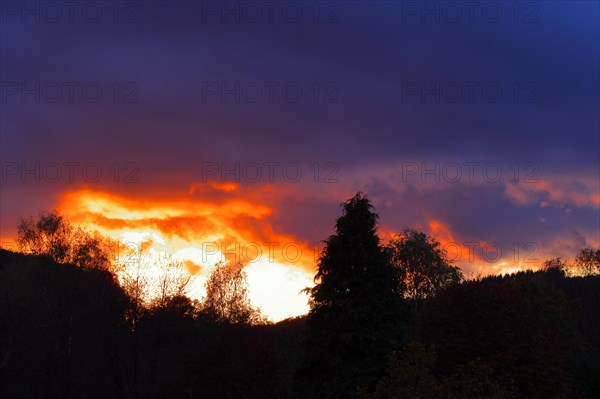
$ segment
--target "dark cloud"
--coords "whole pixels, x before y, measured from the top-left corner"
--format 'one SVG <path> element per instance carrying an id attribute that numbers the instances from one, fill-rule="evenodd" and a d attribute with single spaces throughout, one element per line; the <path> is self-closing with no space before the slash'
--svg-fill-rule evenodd
<path id="1" fill-rule="evenodd" d="M 360 189 L 375 199 L 383 222 L 395 228 L 404 225 L 426 225 L 428 219 L 442 219 L 460 238 L 485 240 L 542 239 L 552 245 L 552 237 L 593 237 L 599 226 L 598 207 L 540 207 L 538 202 L 520 206 L 507 197 L 503 184 L 467 186 L 456 184 L 430 191 L 380 175 L 401 162 L 497 162 L 507 169 L 515 163 L 535 162 L 544 180 L 585 178 L 588 184 L 579 191 L 590 197 L 598 192 L 599 149 L 598 2 L 540 2 L 531 24 L 524 21 L 535 10 L 522 8 L 517 22 L 512 9 L 502 4 L 503 18 L 496 24 L 477 16 L 475 22 L 421 21 L 419 15 L 406 14 L 408 2 L 337 2 L 331 10 L 322 3 L 319 17 L 336 14 L 334 23 L 315 23 L 312 6 L 298 1 L 304 14 L 299 23 L 291 23 L 277 11 L 272 22 L 249 23 L 249 16 L 227 17 L 212 14 L 212 6 L 223 7 L 219 2 L 139 2 L 135 23 L 115 23 L 109 8 L 100 22 L 22 23 L 18 16 L 2 15 L 0 61 L 2 86 L 0 154 L 3 163 L 96 162 L 102 165 L 103 180 L 97 183 L 60 181 L 54 184 L 23 183 L 11 174 L 2 183 L 2 232 L 12 231 L 17 215 L 33 213 L 57 203 L 61 192 L 86 186 L 133 197 L 180 196 L 201 179 L 204 162 L 299 162 L 305 171 L 301 185 L 275 181 L 275 194 L 263 191 L 263 186 L 240 181 L 240 192 L 194 193 L 217 200 L 241 195 L 273 205 L 272 227 L 314 243 L 327 236 L 339 210 L 338 202 Z M 29 94 L 24 105 L 19 94 L 9 94 L 13 83 L 34 87 L 36 82 L 50 90 L 48 84 L 57 83 L 63 90 L 61 101 L 48 102 L 49 90 L 37 104 Z M 339 166 L 339 183 L 327 187 L 311 183 L 311 164 L 333 162 Z M 87 102 L 79 89 L 90 82 L 103 90 L 98 102 Z M 241 85 L 240 103 L 234 101 L 235 95 L 206 94 L 222 84 L 228 89 Z M 302 97 L 294 103 L 282 92 L 285 85 L 302 88 Z M 495 103 L 484 97 L 483 87 L 501 87 L 502 97 Z M 123 183 L 129 161 L 137 166 L 135 185 Z M 65 82 L 76 82 L 74 102 L 68 102 Z M 420 88 L 440 88 L 435 94 L 412 93 Z M 251 103 L 256 87 L 263 91 L 260 101 Z M 275 87 L 273 101 L 268 100 L 268 85 Z M 457 87 L 461 90 L 459 102 L 451 103 Z M 473 101 L 465 92 L 473 86 Z M 132 9 L 121 10 L 120 20 Z M 120 173 L 115 180 L 115 164 Z"/>

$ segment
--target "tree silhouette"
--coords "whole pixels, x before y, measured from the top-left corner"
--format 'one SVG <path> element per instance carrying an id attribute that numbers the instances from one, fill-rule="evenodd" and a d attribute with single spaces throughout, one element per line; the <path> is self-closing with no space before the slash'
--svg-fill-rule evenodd
<path id="1" fill-rule="evenodd" d="M 377 218 L 368 199 L 360 193 L 347 201 L 320 258 L 314 288 L 309 289 L 311 310 L 309 315 L 271 325 L 250 305 L 246 275 L 240 265 L 217 264 L 206 283 L 207 295 L 203 303 L 184 296 L 189 278 L 180 262 L 128 246 L 121 263 L 113 262 L 106 249 L 106 239 L 73 226 L 55 211 L 21 221 L 18 234 L 22 251 L 42 256 L 19 254 L 0 249 L 0 397 L 118 398 L 263 399 L 270 398 L 360 399 L 559 398 L 600 398 L 600 296 L 598 268 L 598 249 L 581 249 L 574 264 L 582 273 L 565 274 L 563 260 L 551 259 L 544 270 L 453 283 L 461 274 L 447 261 L 436 240 L 409 228 L 384 248 L 377 236 Z M 414 313 L 405 310 L 412 300 L 423 304 Z"/>
<path id="2" fill-rule="evenodd" d="M 427 344 L 434 345 L 438 350 L 436 372 L 448 376 L 458 368 L 462 368 L 463 385 L 472 380 L 472 376 L 464 372 L 473 362 L 483 362 L 494 367 L 495 381 L 503 381 L 502 385 L 517 390 L 517 397 L 536 398 L 554 398 L 575 397 L 570 386 L 571 377 L 570 358 L 581 347 L 576 325 L 576 314 L 562 293 L 537 277 L 532 271 L 501 277 L 487 277 L 481 280 L 472 280 L 450 287 L 428 302 L 419 316 L 419 335 Z M 474 375 L 485 374 L 478 372 Z"/>
<path id="3" fill-rule="evenodd" d="M 218 262 L 210 274 L 206 284 L 206 296 L 203 302 L 201 313 L 210 319 L 218 323 L 241 324 L 254 324 L 266 321 L 258 309 L 254 308 L 251 304 L 248 295 L 248 289 L 247 276 L 240 263 L 232 266 L 222 262 Z"/>
<path id="4" fill-rule="evenodd" d="M 112 260 L 110 257 L 110 247 L 115 245 L 115 242 L 98 234 L 92 234 L 83 229 L 78 227 L 73 233 L 71 237 L 71 249 L 68 261 L 80 267 L 89 268 L 109 269 L 112 265 Z"/>
<path id="5" fill-rule="evenodd" d="M 387 247 L 391 254 L 392 262 L 399 272 L 406 297 L 415 300 L 415 305 L 421 300 L 431 296 L 448 285 L 460 282 L 463 277 L 459 268 L 451 265 L 441 248 L 439 242 L 423 233 L 411 228 L 406 228 L 393 239 Z"/>
<path id="6" fill-rule="evenodd" d="M 171 255 L 164 255 L 159 258 L 158 262 L 158 266 L 160 270 L 156 283 L 156 290 L 158 295 L 153 301 L 155 306 L 164 307 L 172 303 L 172 298 L 184 296 L 188 285 L 191 280 L 191 277 L 184 267 L 182 262 L 174 260 Z"/>
<path id="7" fill-rule="evenodd" d="M 509 382 L 502 380 L 490 364 L 482 359 L 477 359 L 456 367 L 448 377 L 436 375 L 435 370 L 437 358 L 437 353 L 433 347 L 429 347 L 417 342 L 412 342 L 404 350 L 393 352 L 389 358 L 386 376 L 380 380 L 372 394 L 363 395 L 363 399 L 462 399 L 466 398 L 489 399 L 511 399 L 517 396 Z"/>
<path id="8" fill-rule="evenodd" d="M 559 271 L 564 272 L 566 271 L 568 267 L 566 262 L 562 259 L 559 257 L 555 258 L 553 258 L 545 261 L 542 267 L 542 269 L 548 271 L 555 270 Z"/>
<path id="9" fill-rule="evenodd" d="M 600 249 L 584 248 L 576 255 L 575 265 L 580 272 L 584 275 L 591 275 L 600 274 Z"/>
<path id="10" fill-rule="evenodd" d="M 0 340 L 9 345 L 8 357 L 2 344 L 0 350 L 0 398 L 36 397 L 89 398 L 111 397 L 118 398 L 116 381 L 120 376 L 120 371 L 113 360 L 121 350 L 120 334 L 126 296 L 110 273 L 103 270 L 78 268 L 71 265 L 57 264 L 46 257 L 24 256 L 0 250 L 0 262 L 5 266 L 0 272 L 0 331 L 7 327 L 10 334 L 7 338 L 0 332 Z"/>
<path id="11" fill-rule="evenodd" d="M 400 296 L 398 272 L 392 267 L 376 233 L 378 216 L 372 212 L 372 204 L 362 193 L 358 193 L 343 204 L 343 215 L 336 220 L 335 234 L 329 237 L 319 261 L 315 287 L 309 289 L 311 310 L 307 317 L 306 332 L 303 345 L 303 352 L 295 379 L 295 397 L 317 399 L 323 398 L 342 399 L 355 397 L 359 391 L 372 388 L 384 369 L 386 356 L 394 346 L 400 306 Z"/>
<path id="12" fill-rule="evenodd" d="M 362 395 L 366 399 L 428 399 L 437 398 L 441 391 L 439 383 L 432 374 L 432 370 L 435 366 L 436 354 L 434 350 L 418 343 L 412 343 L 403 351 L 395 351 L 390 354 L 386 374 L 378 383 L 375 390 L 372 394 L 368 394 Z"/>
<path id="13" fill-rule="evenodd" d="M 8 297 L 4 298 L 0 298 L 0 304 L 1 302 L 0 311 L 0 369 L 2 369 L 7 363 L 11 353 L 12 349 L 12 334 L 11 327 L 9 319 L 8 310 Z"/>
<path id="14" fill-rule="evenodd" d="M 68 261 L 68 256 L 71 245 L 72 228 L 68 221 L 56 211 L 41 213 L 37 221 L 34 221 L 32 217 L 21 219 L 17 228 L 18 235 L 17 242 L 21 251 L 30 253 L 36 255 L 48 255 L 54 260 L 58 262 Z"/>
<path id="15" fill-rule="evenodd" d="M 60 263 L 71 263 L 80 267 L 89 268 L 108 269 L 112 262 L 109 249 L 117 243 L 112 240 L 97 234 L 93 234 L 80 227 L 73 227 L 69 221 L 57 211 L 41 212 L 36 221 L 31 217 L 21 219 L 17 227 L 17 241 L 19 248 L 22 252 L 37 255 L 45 255 Z"/>

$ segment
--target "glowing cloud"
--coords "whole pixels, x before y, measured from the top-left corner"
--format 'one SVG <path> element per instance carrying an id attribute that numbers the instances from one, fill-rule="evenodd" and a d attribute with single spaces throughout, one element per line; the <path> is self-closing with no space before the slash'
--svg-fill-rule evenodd
<path id="1" fill-rule="evenodd" d="M 238 262 L 245 265 L 249 280 L 251 300 L 254 305 L 261 307 L 266 315 L 274 320 L 306 313 L 308 309 L 306 295 L 299 292 L 312 283 L 312 272 L 315 266 L 315 250 L 291 235 L 277 232 L 270 223 L 269 217 L 274 211 L 268 206 L 237 197 L 230 197 L 220 201 L 211 201 L 206 195 L 201 198 L 193 195 L 200 191 L 206 193 L 216 190 L 232 193 L 238 189 L 234 184 L 216 187 L 212 184 L 191 190 L 184 196 L 149 200 L 129 196 L 85 190 L 69 191 L 62 196 L 59 208 L 72 223 L 83 225 L 119 241 L 142 253 L 151 253 L 153 259 L 169 253 L 175 261 L 180 261 L 194 278 L 188 293 L 192 299 L 201 299 L 204 294 L 203 284 L 212 267 L 219 261 Z"/>

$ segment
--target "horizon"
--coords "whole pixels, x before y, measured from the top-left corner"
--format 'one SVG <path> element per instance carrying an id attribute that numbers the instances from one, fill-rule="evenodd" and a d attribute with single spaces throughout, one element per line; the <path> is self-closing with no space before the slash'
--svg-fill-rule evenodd
<path id="1" fill-rule="evenodd" d="M 0 246 L 14 249 L 19 217 L 34 217 L 43 211 L 57 209 L 72 223 L 158 255 L 171 254 L 195 279 L 189 297 L 201 299 L 206 278 L 217 259 L 234 258 L 247 266 L 251 301 L 275 321 L 308 312 L 307 296 L 298 292 L 313 282 L 320 246 L 331 234 L 342 203 L 359 190 L 367 194 L 380 216 L 379 234 L 384 242 L 408 225 L 435 237 L 467 277 L 539 269 L 548 258 L 572 259 L 582 247 L 600 248 L 600 194 L 599 35 L 597 2 L 551 2 L 448 4 L 437 2 L 290 2 L 284 4 L 198 1 L 175 5 L 163 2 L 44 4 L 6 1 L 1 4 L 0 89 Z"/>

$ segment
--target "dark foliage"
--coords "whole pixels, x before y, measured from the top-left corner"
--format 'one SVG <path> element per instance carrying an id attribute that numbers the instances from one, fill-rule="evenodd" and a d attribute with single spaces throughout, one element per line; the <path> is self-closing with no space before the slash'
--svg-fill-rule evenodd
<path id="1" fill-rule="evenodd" d="M 120 397 L 123 389 L 123 378 L 120 359 L 122 355 L 123 316 L 127 298 L 110 273 L 102 270 L 85 270 L 69 265 L 58 265 L 46 256 L 27 256 L 0 250 L 0 314 L 3 321 L 3 336 L 7 354 L 0 368 L 0 398 L 69 398 L 86 397 L 91 398 Z"/>
<path id="2" fill-rule="evenodd" d="M 263 399 L 311 398 L 417 399 L 600 398 L 600 276 L 596 275 L 598 250 L 584 249 L 577 256 L 576 263 L 583 276 L 567 277 L 568 264 L 559 259 L 549 260 L 542 271 L 462 281 L 460 272 L 446 261 L 434 239 L 409 228 L 386 248 L 377 237 L 377 218 L 368 199 L 360 193 L 348 200 L 320 259 L 315 288 L 309 289 L 311 309 L 309 315 L 271 324 L 248 302 L 246 278 L 241 268 L 217 267 L 209 280 L 206 300 L 200 303 L 180 294 L 182 289 L 165 289 L 160 299 L 147 304 L 141 298 L 138 279 L 119 285 L 109 265 L 103 239 L 73 228 L 56 213 L 42 214 L 39 221 L 24 220 L 19 227 L 23 245 L 35 256 L 0 250 L 0 399 L 42 398 L 191 399 Z"/>
<path id="3" fill-rule="evenodd" d="M 337 219 L 335 234 L 329 237 L 319 262 L 316 286 L 309 291 L 311 308 L 306 323 L 306 332 L 303 345 L 303 352 L 295 380 L 295 397 L 316 399 L 325 398 L 338 399 L 353 398 L 360 390 L 371 389 L 383 373 L 386 355 L 399 343 L 397 337 L 402 293 L 398 270 L 393 267 L 376 233 L 377 218 L 368 199 L 360 193 L 343 204 L 343 215 Z"/>
<path id="4" fill-rule="evenodd" d="M 515 393 L 516 397 L 539 398 L 566 398 L 589 397 L 594 388 L 578 376 L 581 371 L 593 373 L 593 367 L 586 365 L 577 365 L 581 356 L 592 350 L 578 326 L 579 311 L 573 302 L 569 301 L 565 294 L 546 280 L 557 278 L 567 280 L 559 269 L 552 269 L 547 272 L 524 272 L 509 276 L 485 278 L 479 281 L 470 281 L 450 288 L 430 302 L 419 316 L 419 336 L 429 345 L 438 349 L 434 372 L 439 376 L 448 378 L 459 369 L 473 362 L 483 362 L 492 367 L 492 374 L 499 385 Z M 598 310 L 598 304 L 589 304 Z M 597 280 L 596 291 L 600 288 Z"/>
<path id="5" fill-rule="evenodd" d="M 50 257 L 17 254 L 0 249 L 0 398 L 233 398 L 287 398 L 287 388 L 302 326 L 302 320 L 284 323 L 282 329 L 267 325 L 254 326 L 247 324 L 217 323 L 203 315 L 187 297 L 176 296 L 159 305 L 141 311 L 134 331 L 126 316 L 130 300 L 108 271 L 96 269 L 82 269 L 69 264 L 57 264 Z"/>

